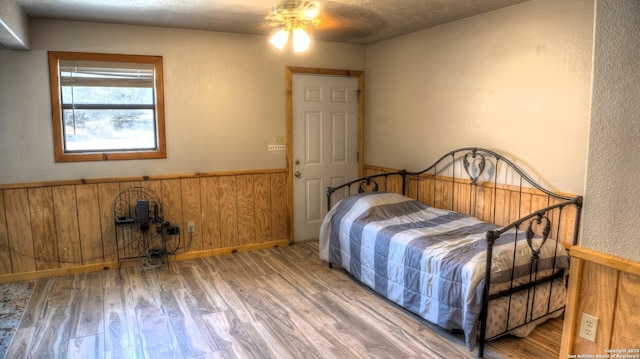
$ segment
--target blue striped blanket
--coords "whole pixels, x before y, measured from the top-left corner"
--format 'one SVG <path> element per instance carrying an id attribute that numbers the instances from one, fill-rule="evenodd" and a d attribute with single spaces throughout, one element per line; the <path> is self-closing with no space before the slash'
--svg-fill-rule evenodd
<path id="1" fill-rule="evenodd" d="M 447 330 L 463 330 L 468 348 L 472 350 L 475 345 L 475 340 L 481 306 L 486 264 L 486 232 L 498 227 L 464 214 L 434 208 L 396 193 L 372 192 L 346 197 L 330 210 L 321 226 L 320 237 L 320 258 L 342 267 L 360 281 L 381 295 L 429 321 Z M 511 231 L 502 235 L 495 244 L 492 265 L 492 285 L 511 281 L 515 247 L 516 261 L 514 277 L 529 276 L 531 265 L 531 250 L 522 231 L 515 242 L 516 231 Z M 569 262 L 564 247 L 549 239 L 543 246 L 538 264 L 538 270 L 555 270 L 568 267 Z M 563 254 L 560 258 L 553 260 L 556 252 Z M 539 241 L 534 240 L 534 246 L 539 246 Z"/>

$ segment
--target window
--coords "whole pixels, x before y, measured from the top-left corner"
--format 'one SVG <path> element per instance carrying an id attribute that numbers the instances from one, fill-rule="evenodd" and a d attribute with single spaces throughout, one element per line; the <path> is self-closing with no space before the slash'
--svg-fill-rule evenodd
<path id="1" fill-rule="evenodd" d="M 49 66 L 52 106 L 55 162 L 64 162 L 166 158 L 162 65 L 162 56 L 148 56 L 58 52 L 49 52 Z"/>

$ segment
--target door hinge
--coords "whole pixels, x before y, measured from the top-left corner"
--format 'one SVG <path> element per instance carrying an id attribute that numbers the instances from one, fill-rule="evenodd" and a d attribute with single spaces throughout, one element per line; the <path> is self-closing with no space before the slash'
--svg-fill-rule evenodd
<path id="1" fill-rule="evenodd" d="M 361 90 L 359 89 L 355 92 L 357 92 L 357 101 L 360 102 L 360 100 Z"/>
<path id="2" fill-rule="evenodd" d="M 356 154 L 356 161 L 359 161 L 359 150 Z"/>

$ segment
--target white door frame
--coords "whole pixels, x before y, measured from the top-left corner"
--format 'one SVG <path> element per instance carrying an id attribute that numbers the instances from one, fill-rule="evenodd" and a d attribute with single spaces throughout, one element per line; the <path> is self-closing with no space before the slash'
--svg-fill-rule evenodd
<path id="1" fill-rule="evenodd" d="M 310 74 L 330 76 L 358 77 L 359 102 L 358 106 L 358 175 L 360 178 L 363 174 L 364 162 L 364 79 L 364 71 L 339 70 L 331 69 L 309 68 L 286 66 L 286 73 L 285 91 L 286 99 L 286 151 L 287 173 L 287 205 L 289 225 L 289 243 L 292 244 L 294 240 L 293 211 L 293 105 L 293 74 Z"/>

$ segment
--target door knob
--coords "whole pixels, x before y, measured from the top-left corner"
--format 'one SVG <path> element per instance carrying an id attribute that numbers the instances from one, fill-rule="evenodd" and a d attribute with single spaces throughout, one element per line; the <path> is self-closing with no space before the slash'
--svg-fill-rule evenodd
<path id="1" fill-rule="evenodd" d="M 296 178 L 300 178 L 301 177 L 301 173 L 298 171 L 297 170 L 294 174 L 294 175 Z"/>

